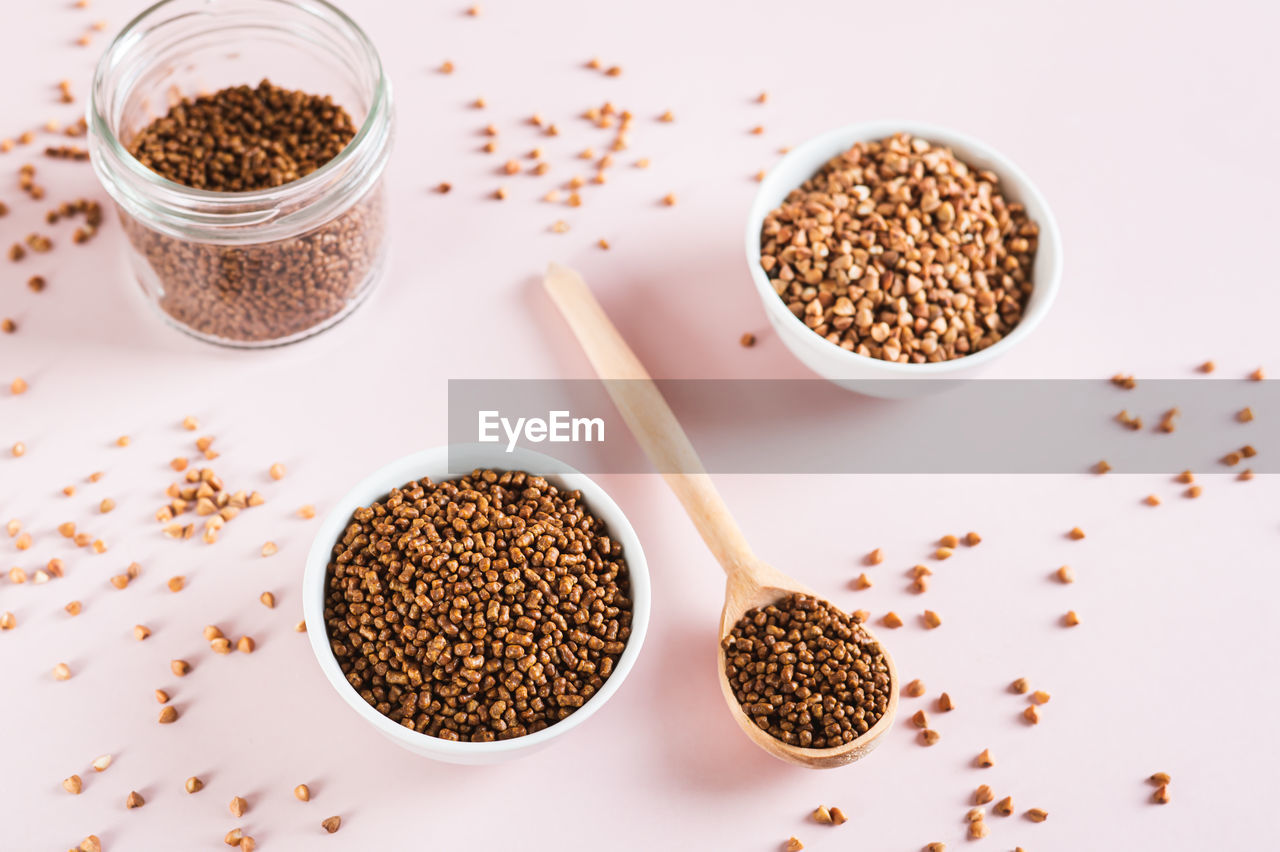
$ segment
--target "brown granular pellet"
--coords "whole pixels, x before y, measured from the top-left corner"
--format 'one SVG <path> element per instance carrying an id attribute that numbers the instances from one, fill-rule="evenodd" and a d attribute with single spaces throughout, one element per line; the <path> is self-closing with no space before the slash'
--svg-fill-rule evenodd
<path id="1" fill-rule="evenodd" d="M 172 705 L 165 705 L 162 709 L 159 715 L 158 720 L 160 724 L 170 724 L 174 722 L 178 719 L 178 710 Z"/>
<path id="2" fill-rule="evenodd" d="M 922 616 L 922 621 L 927 629 L 934 629 L 941 625 L 942 622 L 940 616 L 934 611 L 926 609 Z M 922 578 L 916 582 L 923 582 Z"/>
<path id="3" fill-rule="evenodd" d="M 235 796 L 229 804 L 229 809 L 233 816 L 239 817 L 248 811 L 248 803 L 243 797 Z"/>
<path id="4" fill-rule="evenodd" d="M 901 133 L 883 140 L 859 143 L 833 158 L 765 218 L 761 239 L 761 265 L 788 308 L 818 335 L 849 351 L 884 360 L 912 363 L 936 362 L 962 357 L 997 343 L 1018 324 L 1032 289 L 1031 272 L 1038 241 L 1038 226 L 1027 218 L 1024 208 L 1003 198 L 996 174 L 972 169 L 944 147 Z"/>
<path id="5" fill-rule="evenodd" d="M 235 342 L 256 342 L 283 338 L 314 328 L 345 309 L 370 276 L 379 256 L 383 238 L 382 193 L 377 188 L 344 212 L 308 232 L 273 242 L 233 245 L 194 242 L 164 234 L 127 215 L 123 217 L 124 230 L 135 250 L 146 259 L 162 287 L 160 307 L 179 323 L 199 333 Z M 252 191 L 278 187 L 309 175 L 339 154 L 355 136 L 356 128 L 349 114 L 329 98 L 283 89 L 263 80 L 257 87 L 237 86 L 181 101 L 127 142 L 132 155 L 165 178 L 191 188 L 224 192 Z"/>
<path id="6" fill-rule="evenodd" d="M 942 692 L 936 702 L 936 709 L 940 712 L 948 712 L 954 709 L 954 702 L 947 692 Z"/>
<path id="7" fill-rule="evenodd" d="M 992 809 L 994 814 L 1004 817 L 1011 816 L 1014 811 L 1013 799 L 1009 796 L 1006 797 L 995 803 Z"/>
<path id="8" fill-rule="evenodd" d="M 58 146 L 49 146 L 45 148 L 44 154 L 50 158 L 67 160 L 82 161 L 87 161 L 89 158 L 89 151 L 81 146 L 71 145 L 62 145 Z"/>
<path id="9" fill-rule="evenodd" d="M 1038 823 L 1045 821 L 1048 817 L 1048 813 L 1042 809 L 1038 808 L 1031 808 L 1026 811 L 1025 815 L 1028 820 Z"/>
<path id="10" fill-rule="evenodd" d="M 1080 622 L 1078 614 L 1073 610 L 1066 613 L 1063 617 L 1062 622 L 1065 626 L 1070 627 L 1077 626 Z"/>
<path id="11" fill-rule="evenodd" d="M 185 98 L 167 113 L 142 129 L 129 143 L 130 154 L 168 180 L 193 188 L 231 192 L 249 191 L 281 186 L 311 173 L 342 152 L 357 130 L 347 112 L 327 98 L 286 90 L 264 80 L 255 88 L 247 86 L 232 87 L 193 99 Z"/>
<path id="12" fill-rule="evenodd" d="M 1165 772 L 1157 772 L 1148 777 L 1148 781 L 1153 784 L 1159 786 L 1168 785 L 1171 781 L 1171 776 Z"/>
<path id="13" fill-rule="evenodd" d="M 1159 804 L 1167 804 L 1170 800 L 1169 788 L 1167 784 L 1162 784 L 1152 793 L 1152 802 Z"/>
<path id="14" fill-rule="evenodd" d="M 783 852 L 800 852 L 805 848 L 802 842 L 792 835 L 783 845 Z"/>
<path id="15" fill-rule="evenodd" d="M 184 788 L 188 794 L 193 794 L 203 789 L 205 783 L 198 777 L 192 776 L 185 780 Z"/>
<path id="16" fill-rule="evenodd" d="M 903 623 L 901 617 L 891 610 L 883 616 L 882 623 L 886 628 L 895 629 L 902 627 Z"/>
<path id="17" fill-rule="evenodd" d="M 0 320 L 0 331 L 10 334 L 16 332 L 17 328 L 16 322 L 12 318 L 6 317 Z"/>
<path id="18" fill-rule="evenodd" d="M 847 744 L 868 731 L 881 718 L 889 703 L 891 683 L 885 657 L 878 644 L 849 616 L 822 600 L 794 593 L 775 604 L 746 611 L 722 642 L 729 685 L 743 709 L 756 725 L 784 743 L 805 748 L 827 748 Z"/>
<path id="19" fill-rule="evenodd" d="M 983 784 L 978 787 L 975 791 L 972 798 L 973 804 L 978 805 L 984 805 L 994 800 L 994 795 L 990 786 Z"/>
<path id="20" fill-rule="evenodd" d="M 612 673 L 631 633 L 630 581 L 621 546 L 583 502 L 581 492 L 562 490 L 538 475 L 477 469 L 466 476 L 436 484 L 427 479 L 408 483 L 369 507 L 358 508 L 334 549 L 329 568 L 324 615 L 331 648 L 352 687 L 379 712 L 415 731 L 450 740 L 489 741 L 522 736 L 548 727 L 585 705 Z"/>
<path id="21" fill-rule="evenodd" d="M 984 749 L 975 759 L 975 765 L 980 768 L 991 768 L 994 764 L 993 758 L 991 757 L 989 749 Z"/>
<path id="22" fill-rule="evenodd" d="M 739 340 L 740 345 L 744 348 L 750 348 L 754 346 L 756 342 L 756 337 L 753 333 L 747 332 L 742 334 Z"/>
<path id="23" fill-rule="evenodd" d="M 904 692 L 907 696 L 915 698 L 923 696 L 926 692 L 926 687 L 923 681 L 918 679 L 914 679 L 904 686 Z"/>
<path id="24" fill-rule="evenodd" d="M 840 807 L 832 807 L 830 810 L 831 824 L 835 826 L 841 825 L 847 822 L 847 817 Z"/>
<path id="25" fill-rule="evenodd" d="M 1141 429 L 1143 425 L 1143 421 L 1141 417 L 1130 416 L 1126 410 L 1122 410 L 1116 415 L 1116 420 L 1130 429 L 1136 431 Z"/>
<path id="26" fill-rule="evenodd" d="M 341 825 L 341 816 L 331 816 L 322 821 L 321 826 L 326 832 L 331 834 L 337 832 Z"/>

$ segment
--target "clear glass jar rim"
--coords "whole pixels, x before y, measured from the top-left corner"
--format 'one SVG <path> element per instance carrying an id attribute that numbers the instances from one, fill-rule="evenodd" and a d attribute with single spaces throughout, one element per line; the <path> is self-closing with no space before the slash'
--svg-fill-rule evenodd
<path id="1" fill-rule="evenodd" d="M 352 168 L 352 161 L 366 155 L 371 143 L 381 150 L 389 146 L 391 115 L 391 87 L 376 48 L 362 28 L 343 11 L 325 0 L 262 0 L 258 2 L 315 11 L 329 17 L 358 47 L 362 58 L 377 77 L 368 111 L 352 141 L 330 161 L 312 173 L 277 187 L 249 191 L 227 192 L 189 187 L 165 178 L 136 159 L 117 135 L 107 115 L 104 88 L 112 71 L 128 60 L 147 25 L 155 20 L 169 7 L 183 0 L 160 0 L 134 17 L 113 39 L 96 65 L 87 112 L 91 138 L 100 141 L 99 153 L 105 153 L 112 162 L 110 179 L 118 179 L 121 170 L 127 179 L 141 184 L 149 200 L 163 210 L 182 217 L 181 211 L 193 208 L 200 210 L 193 225 L 246 227 L 276 211 L 279 201 L 316 192 L 335 180 L 335 173 Z M 374 179 L 381 171 L 384 163 L 374 163 Z"/>

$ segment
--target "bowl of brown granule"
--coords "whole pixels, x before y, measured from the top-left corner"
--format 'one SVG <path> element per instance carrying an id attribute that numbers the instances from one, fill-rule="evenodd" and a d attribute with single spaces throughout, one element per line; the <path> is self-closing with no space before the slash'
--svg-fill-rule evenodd
<path id="1" fill-rule="evenodd" d="M 647 566 L 637 534 L 615 502 L 590 478 L 547 456 L 521 449 L 508 453 L 489 445 L 451 445 L 406 456 L 381 468 L 342 497 L 324 519 L 308 555 L 303 580 L 305 623 L 311 646 L 329 683 L 359 716 L 397 744 L 420 755 L 451 763 L 499 763 L 534 751 L 586 721 L 617 691 L 635 663 L 645 636 L 651 602 Z"/>
<path id="2" fill-rule="evenodd" d="M 1028 337 L 1047 314 L 1059 289 L 1062 261 L 1061 239 L 1053 215 L 1039 190 L 1013 162 L 977 139 L 944 128 L 909 122 L 884 121 L 859 124 L 828 132 L 793 149 L 763 179 L 747 220 L 746 241 L 747 263 L 769 320 L 786 347 L 815 373 L 860 392 L 883 397 L 910 397 L 947 387 L 957 378 L 970 377 Z"/>

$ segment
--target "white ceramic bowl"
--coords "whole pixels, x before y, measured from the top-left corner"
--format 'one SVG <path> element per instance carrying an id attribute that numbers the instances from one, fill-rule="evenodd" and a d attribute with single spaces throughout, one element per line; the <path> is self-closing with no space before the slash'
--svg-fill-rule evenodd
<path id="1" fill-rule="evenodd" d="M 1013 161 L 976 139 L 942 127 L 907 121 L 876 121 L 852 125 L 823 134 L 793 149 L 766 175 L 757 192 L 746 225 L 746 255 L 750 271 L 769 320 L 788 349 L 815 373 L 856 391 L 879 397 L 912 397 L 949 387 L 953 380 L 969 378 L 1031 334 L 1050 309 L 1060 285 L 1062 262 L 1061 237 L 1053 214 L 1038 189 Z M 1033 289 L 1021 321 L 1006 337 L 989 347 L 971 355 L 949 361 L 921 364 L 888 362 L 847 351 L 817 335 L 795 316 L 777 294 L 760 264 L 761 232 L 764 219 L 789 193 L 815 174 L 828 160 L 860 141 L 879 140 L 902 131 L 951 148 L 958 157 L 978 169 L 990 169 L 1000 177 L 1002 190 L 1008 199 L 1024 204 L 1030 218 L 1039 224 L 1039 242 L 1032 273 Z"/>
<path id="2" fill-rule="evenodd" d="M 650 612 L 650 582 L 644 553 L 633 527 L 613 500 L 592 480 L 555 459 L 521 448 L 508 455 L 492 445 L 457 445 L 426 450 L 396 460 L 364 479 L 339 500 L 324 518 L 307 557 L 303 581 L 303 609 L 311 647 L 326 677 L 343 700 L 364 720 L 401 747 L 435 760 L 463 764 L 486 764 L 503 762 L 535 751 L 584 723 L 608 701 L 627 677 L 643 645 Z M 437 481 L 468 473 L 477 468 L 542 471 L 555 470 L 572 472 L 541 474 L 558 487 L 581 491 L 591 514 L 605 522 L 610 536 L 621 543 L 629 574 L 633 609 L 631 634 L 615 668 L 600 690 L 572 715 L 540 731 L 519 738 L 481 743 L 449 741 L 411 730 L 379 713 L 348 683 L 330 647 L 323 616 L 326 576 L 333 546 L 347 526 L 354 510 L 385 497 L 391 489 L 425 476 Z"/>

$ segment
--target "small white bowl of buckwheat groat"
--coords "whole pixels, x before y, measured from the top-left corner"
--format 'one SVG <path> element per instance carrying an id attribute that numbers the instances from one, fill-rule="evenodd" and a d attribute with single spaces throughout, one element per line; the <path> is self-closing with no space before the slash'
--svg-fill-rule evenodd
<path id="1" fill-rule="evenodd" d="M 910 397 L 947 387 L 956 379 L 972 376 L 1028 336 L 1048 312 L 1061 282 L 1061 239 L 1051 210 L 1031 180 L 1009 159 L 976 139 L 944 128 L 912 122 L 884 121 L 858 124 L 828 132 L 793 149 L 763 179 L 747 220 L 746 243 L 748 265 L 768 318 L 786 347 L 815 373 L 860 392 L 885 397 Z"/>

